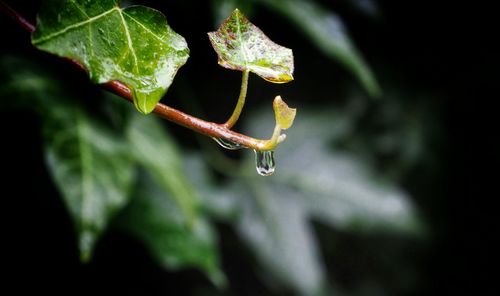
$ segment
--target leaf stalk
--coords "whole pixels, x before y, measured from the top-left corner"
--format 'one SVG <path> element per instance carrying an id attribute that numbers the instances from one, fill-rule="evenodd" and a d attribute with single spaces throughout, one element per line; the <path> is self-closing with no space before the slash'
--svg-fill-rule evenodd
<path id="1" fill-rule="evenodd" d="M 249 70 L 245 70 L 242 75 L 242 79 L 241 83 L 240 92 L 236 106 L 231 116 L 226 122 L 224 125 L 226 128 L 231 129 L 235 124 L 238 120 L 241 114 L 242 110 L 244 106 L 247 93 L 248 83 L 249 74 Z"/>

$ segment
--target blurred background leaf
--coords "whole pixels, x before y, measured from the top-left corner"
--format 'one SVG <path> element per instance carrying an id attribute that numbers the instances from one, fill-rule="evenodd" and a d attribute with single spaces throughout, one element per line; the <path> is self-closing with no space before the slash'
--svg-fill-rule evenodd
<path id="1" fill-rule="evenodd" d="M 88 261 L 98 238 L 105 230 L 111 219 L 129 201 L 129 195 L 134 179 L 134 163 L 126 148 L 126 142 L 86 113 L 83 107 L 72 101 L 71 95 L 66 94 L 54 78 L 36 66 L 18 58 L 8 57 L 1 62 L 8 69 L 15 69 L 7 78 L 1 93 L 15 97 L 17 106 L 28 107 L 43 117 L 44 123 L 43 132 L 45 140 L 45 153 L 48 167 L 72 217 L 75 228 L 78 234 L 78 244 L 82 261 Z"/>
<path id="2" fill-rule="evenodd" d="M 117 222 L 121 229 L 132 234 L 146 244 L 158 261 L 167 268 L 176 270 L 187 267 L 198 267 L 207 274 L 214 284 L 220 287 L 225 285 L 225 277 L 220 269 L 218 255 L 216 233 L 209 221 L 200 217 L 190 226 L 186 225 L 185 217 L 181 213 L 179 206 L 174 201 L 162 188 L 158 183 L 154 182 L 148 173 L 143 173 L 134 191 L 134 197 L 131 203 L 121 214 Z"/>
<path id="3" fill-rule="evenodd" d="M 110 219 L 121 209 L 125 206 L 129 199 L 129 195 L 134 179 L 134 163 L 126 148 L 126 142 L 96 123 L 77 106 L 65 106 L 64 102 L 54 102 L 45 114 L 48 118 L 44 132 L 46 140 L 46 155 L 48 166 L 56 183 L 59 187 L 63 197 L 72 216 L 79 235 L 79 244 L 82 260 L 88 261 L 97 239 L 105 229 Z"/>
<path id="4" fill-rule="evenodd" d="M 173 141 L 162 127 L 157 118 L 141 116 L 137 114 L 134 114 L 128 124 L 127 132 L 127 137 L 131 146 L 131 150 L 139 162 L 147 171 L 151 172 L 157 183 L 174 198 L 187 218 L 186 223 L 191 224 L 195 223 L 197 212 L 197 204 L 195 192 L 186 178 L 183 169 L 180 152 Z"/>
<path id="5" fill-rule="evenodd" d="M 325 107 L 320 110 L 309 109 L 302 107 L 293 129 L 287 132 L 287 140 L 275 151 L 278 164 L 277 172 L 270 179 L 257 176 L 253 170 L 254 160 L 250 158 L 241 165 L 241 177 L 234 177 L 234 169 L 228 168 L 227 173 L 231 180 L 223 186 L 220 194 L 213 199 L 226 199 L 226 202 L 220 202 L 221 207 L 220 212 L 231 212 L 226 208 L 231 207 L 233 212 L 237 212 L 236 226 L 239 233 L 253 249 L 261 265 L 265 270 L 262 280 L 272 286 L 293 287 L 300 295 L 315 295 L 326 292 L 327 287 L 325 270 L 318 249 L 318 243 L 310 223 L 314 220 L 334 228 L 352 233 L 390 233 L 421 236 L 423 232 L 422 223 L 408 195 L 394 185 L 380 178 L 360 160 L 351 155 L 332 149 L 328 144 L 350 131 L 354 124 L 351 114 Z M 249 134 L 264 135 L 274 123 L 273 115 L 261 109 L 249 122 Z M 253 156 L 247 151 L 244 156 Z M 212 199 L 204 202 L 211 203 Z"/>

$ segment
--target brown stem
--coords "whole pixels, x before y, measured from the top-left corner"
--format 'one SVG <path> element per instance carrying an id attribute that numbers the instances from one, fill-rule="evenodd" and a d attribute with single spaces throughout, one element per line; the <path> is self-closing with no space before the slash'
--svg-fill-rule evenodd
<path id="1" fill-rule="evenodd" d="M 224 125 L 206 121 L 182 112 L 166 105 L 158 103 L 153 112 L 162 117 L 172 122 L 180 125 L 199 133 L 213 137 L 226 139 L 257 150 L 266 150 L 274 148 L 269 146 L 269 141 L 257 139 L 232 131 Z M 32 34 L 35 30 L 35 26 L 16 11 L 9 6 L 4 2 L 0 0 L 0 10 L 10 17 L 24 29 Z M 118 81 L 111 81 L 102 85 L 107 89 L 117 94 L 128 101 L 133 102 L 131 91 L 126 85 Z M 82 70 L 86 71 L 85 67 L 77 61 L 72 59 L 66 59 L 70 62 Z"/>

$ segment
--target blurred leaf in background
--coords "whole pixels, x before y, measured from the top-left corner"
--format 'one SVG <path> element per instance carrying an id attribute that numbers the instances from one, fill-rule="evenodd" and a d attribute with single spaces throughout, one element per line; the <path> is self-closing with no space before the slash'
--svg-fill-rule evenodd
<path id="1" fill-rule="evenodd" d="M 65 92 L 50 74 L 38 69 L 37 65 L 15 57 L 3 57 L 1 62 L 4 69 L 10 69 L 0 91 L 4 97 L 15 97 L 17 101 L 10 103 L 15 107 L 28 107 L 44 119 L 43 130 L 47 165 L 60 191 L 73 220 L 78 237 L 80 254 L 83 261 L 88 261 L 98 238 L 104 232 L 113 216 L 127 204 L 133 183 L 134 171 L 133 161 L 126 148 L 126 142 L 91 116 L 73 100 L 72 95 Z"/>
<path id="2" fill-rule="evenodd" d="M 167 192 L 169 192 L 171 197 L 176 200 L 187 219 L 185 223 L 194 224 L 197 217 L 197 198 L 194 191 L 191 187 L 190 182 L 186 179 L 182 164 L 181 155 L 178 150 L 177 145 L 168 135 L 157 118 L 151 117 L 151 118 L 133 114 L 131 119 L 128 123 L 126 134 L 131 148 L 130 150 L 134 155 L 139 163 L 149 172 L 151 172 L 157 183 Z"/>
<path id="3" fill-rule="evenodd" d="M 368 166 L 352 155 L 331 149 L 329 143 L 351 131 L 355 123 L 349 112 L 342 113 L 329 108 L 307 110 L 304 106 L 292 129 L 288 132 L 289 136 L 276 152 L 279 169 L 272 178 L 263 178 L 255 175 L 252 168 L 254 160 L 250 158 L 241 165 L 240 177 L 235 177 L 233 168 L 226 168 L 230 180 L 221 187 L 220 193 L 209 199 L 203 199 L 209 208 L 213 208 L 212 200 L 218 200 L 219 209 L 213 211 L 220 213 L 227 213 L 229 220 L 236 211 L 235 227 L 242 237 L 253 249 L 263 269 L 271 273 L 272 278 L 268 278 L 268 273 L 263 273 L 262 280 L 274 286 L 280 283 L 282 287 L 292 287 L 301 295 L 314 295 L 323 291 L 331 284 L 326 281 L 326 273 L 319 253 L 317 240 L 310 224 L 314 220 L 334 228 L 353 233 L 393 233 L 420 237 L 423 233 L 422 225 L 414 206 L 406 193 L 386 180 L 379 179 Z M 248 125 L 250 134 L 264 134 L 274 119 L 261 109 Z M 209 184 L 198 188 L 209 188 Z"/>
<path id="4" fill-rule="evenodd" d="M 56 101 L 44 112 L 46 119 L 44 133 L 46 141 L 46 155 L 48 167 L 59 188 L 74 221 L 79 237 L 79 244 L 82 260 L 86 261 L 90 259 L 92 250 L 99 236 L 105 229 L 109 221 L 128 201 L 134 178 L 134 163 L 127 149 L 126 142 L 98 123 L 77 106 L 65 106 L 65 103 Z"/>
<path id="5" fill-rule="evenodd" d="M 207 219 L 200 217 L 188 227 L 185 222 L 185 218 L 181 213 L 178 206 L 172 200 L 151 177 L 148 173 L 143 173 L 134 192 L 134 197 L 130 205 L 121 213 L 117 223 L 121 229 L 132 234 L 145 243 L 159 263 L 170 269 L 176 270 L 187 267 L 197 267 L 206 273 L 215 285 L 222 287 L 226 284 L 224 275 L 220 269 L 217 246 L 217 234 Z"/>

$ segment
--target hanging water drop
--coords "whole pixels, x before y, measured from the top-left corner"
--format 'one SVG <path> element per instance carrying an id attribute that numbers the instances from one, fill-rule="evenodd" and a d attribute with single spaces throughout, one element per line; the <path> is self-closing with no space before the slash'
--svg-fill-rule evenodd
<path id="1" fill-rule="evenodd" d="M 269 176 L 273 174 L 275 170 L 275 168 L 274 151 L 258 151 L 254 150 L 255 154 L 256 165 L 256 169 L 259 174 L 263 176 Z"/>
<path id="2" fill-rule="evenodd" d="M 242 149 L 247 147 L 241 144 L 225 139 L 221 138 L 217 138 L 213 137 L 212 139 L 218 143 L 221 146 L 226 149 L 231 150 L 237 150 Z"/>

